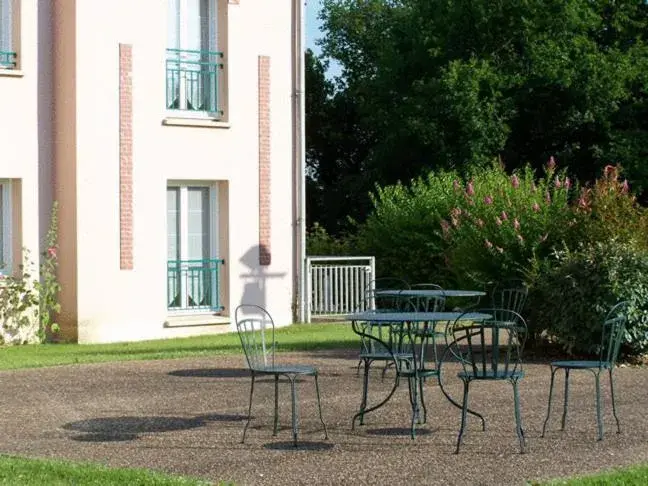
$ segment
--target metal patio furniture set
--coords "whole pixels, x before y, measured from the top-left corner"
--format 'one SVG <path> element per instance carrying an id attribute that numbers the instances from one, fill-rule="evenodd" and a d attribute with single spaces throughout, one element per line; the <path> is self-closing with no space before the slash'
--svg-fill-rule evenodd
<path id="1" fill-rule="evenodd" d="M 410 437 L 415 440 L 417 425 L 427 422 L 427 410 L 423 393 L 426 380 L 434 380 L 447 400 L 459 409 L 461 419 L 455 453 L 459 453 L 469 414 L 478 418 L 485 431 L 485 418 L 469 407 L 469 393 L 472 382 L 508 381 L 513 387 L 515 428 L 521 453 L 526 452 L 526 440 L 522 424 L 518 383 L 524 376 L 522 353 L 527 333 L 527 325 L 522 315 L 528 290 L 523 286 L 507 284 L 496 287 L 491 296 L 491 306 L 484 308 L 479 307 L 479 299 L 486 295 L 485 291 L 463 290 L 446 290 L 434 284 L 408 285 L 405 281 L 397 279 L 380 279 L 372 283 L 366 294 L 371 310 L 347 316 L 353 330 L 359 337 L 358 370 L 363 369 L 361 404 L 351 421 L 351 428 L 364 424 L 365 416 L 388 403 L 402 381 L 407 381 L 411 408 Z M 235 321 L 251 376 L 251 381 L 247 420 L 243 432 L 243 443 L 252 417 L 255 384 L 258 376 L 272 376 L 274 380 L 274 405 L 273 436 L 278 434 L 278 403 L 280 378 L 286 378 L 291 388 L 292 443 L 298 447 L 298 403 L 296 383 L 297 378 L 312 376 L 314 380 L 319 416 L 326 440 L 328 434 L 322 414 L 317 367 L 282 363 L 278 357 L 274 321 L 268 312 L 260 306 L 243 304 L 235 310 Z M 613 412 L 619 433 L 620 425 L 616 410 L 613 373 L 625 330 L 627 303 L 619 303 L 609 311 L 601 325 L 601 342 L 598 359 L 588 361 L 578 360 L 563 360 L 550 362 L 550 384 L 546 419 L 543 424 L 542 438 L 550 419 L 555 378 L 558 370 L 564 370 L 564 397 L 561 430 L 565 428 L 568 406 L 570 372 L 578 370 L 588 370 L 594 374 L 598 441 L 603 439 L 603 430 L 600 376 L 605 371 L 609 377 Z M 370 370 L 373 364 L 382 364 L 382 380 L 391 368 L 394 373 L 394 384 L 385 398 L 375 405 L 368 406 Z M 460 364 L 456 377 L 463 383 L 463 394 L 459 402 L 446 391 L 443 367 L 448 362 Z M 448 299 L 475 299 L 466 306 L 445 310 Z M 437 353 L 437 344 L 443 345 L 443 352 Z"/>

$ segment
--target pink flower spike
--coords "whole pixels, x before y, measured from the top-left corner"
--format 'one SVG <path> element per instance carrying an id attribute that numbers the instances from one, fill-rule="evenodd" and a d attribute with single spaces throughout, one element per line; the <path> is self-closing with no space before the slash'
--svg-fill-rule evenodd
<path id="1" fill-rule="evenodd" d="M 535 212 L 539 212 L 540 211 L 540 207 L 538 203 L 536 202 L 535 202 L 532 207 L 532 208 Z"/>
<path id="2" fill-rule="evenodd" d="M 489 205 L 491 205 L 493 202 L 493 198 L 490 196 L 486 196 L 484 199 L 484 204 Z"/>
<path id="3" fill-rule="evenodd" d="M 520 186 L 520 182 L 518 177 L 514 174 L 511 178 L 511 182 L 513 187 L 516 189 Z"/>
<path id="4" fill-rule="evenodd" d="M 629 184 L 627 180 L 628 179 L 625 179 L 622 185 L 622 193 L 624 193 L 624 194 L 629 192 Z"/>
<path id="5" fill-rule="evenodd" d="M 49 257 L 54 258 L 58 257 L 57 256 L 56 248 L 54 247 L 49 247 L 47 251 Z"/>
<path id="6" fill-rule="evenodd" d="M 565 188 L 568 189 L 572 186 L 571 181 L 569 177 L 566 177 L 564 183 Z"/>
<path id="7" fill-rule="evenodd" d="M 504 211 L 502 211 L 501 215 L 501 219 L 504 221 L 508 220 L 508 216 L 506 212 Z"/>
<path id="8" fill-rule="evenodd" d="M 520 224 L 517 218 L 515 218 L 513 222 L 513 225 L 516 230 L 519 230 L 520 228 Z"/>
<path id="9" fill-rule="evenodd" d="M 485 223 L 484 222 L 482 219 L 477 219 L 476 222 L 477 226 L 481 228 L 484 227 Z"/>
<path id="10" fill-rule="evenodd" d="M 485 247 L 489 249 L 490 249 L 494 246 L 493 245 L 487 238 L 485 241 Z"/>
<path id="11" fill-rule="evenodd" d="M 467 194 L 471 196 L 475 194 L 474 187 L 472 181 L 471 181 L 467 183 L 467 188 L 466 190 Z"/>
<path id="12" fill-rule="evenodd" d="M 554 183 L 556 188 L 561 188 L 562 186 L 562 184 L 558 176 L 555 177 L 555 181 Z"/>
<path id="13" fill-rule="evenodd" d="M 553 156 L 551 156 L 548 162 L 547 167 L 550 170 L 554 170 L 556 166 L 556 162 Z"/>
<path id="14" fill-rule="evenodd" d="M 551 196 L 549 192 L 547 191 L 545 195 L 545 202 L 546 200 L 547 204 L 550 204 L 551 202 Z"/>
<path id="15" fill-rule="evenodd" d="M 498 216 L 497 218 L 496 216 L 495 221 L 497 225 L 497 226 L 501 226 L 502 225 L 502 221 Z"/>

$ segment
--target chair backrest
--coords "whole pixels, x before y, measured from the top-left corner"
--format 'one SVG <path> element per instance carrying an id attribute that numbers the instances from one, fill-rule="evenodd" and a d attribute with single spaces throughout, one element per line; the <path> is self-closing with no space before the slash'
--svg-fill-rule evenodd
<path id="1" fill-rule="evenodd" d="M 505 379 L 522 367 L 522 353 L 527 333 L 527 326 L 525 320 L 517 312 L 506 309 L 481 309 L 472 310 L 457 318 L 454 322 L 450 324 L 449 335 L 453 341 L 448 346 L 452 353 L 462 365 L 465 372 L 476 378 Z M 474 312 L 486 314 L 492 316 L 482 321 L 472 321 L 465 318 L 465 314 L 469 314 Z"/>
<path id="2" fill-rule="evenodd" d="M 362 332 L 361 339 L 361 353 L 366 353 L 376 355 L 383 355 L 387 358 L 393 354 L 396 356 L 403 353 L 412 353 L 412 343 L 409 336 L 404 331 L 404 324 L 401 322 L 374 322 L 369 321 L 358 324 Z M 403 307 L 393 312 L 413 312 L 415 309 L 412 303 L 408 301 L 404 301 Z M 385 312 L 379 310 L 376 312 Z"/>
<path id="3" fill-rule="evenodd" d="M 519 314 L 523 313 L 524 308 L 528 295 L 528 287 L 520 280 L 510 280 L 496 285 L 493 291 L 492 298 L 492 304 L 493 308 L 507 309 L 514 311 Z"/>
<path id="4" fill-rule="evenodd" d="M 403 297 L 396 295 L 380 295 L 376 293 L 381 290 L 402 290 L 410 288 L 409 284 L 403 279 L 392 277 L 382 277 L 372 281 L 365 290 L 364 297 L 366 303 L 364 308 L 375 310 L 381 312 L 392 312 L 402 310 L 403 302 Z"/>
<path id="5" fill-rule="evenodd" d="M 237 307 L 235 311 L 235 321 L 237 330 L 249 368 L 253 370 L 261 370 L 265 368 L 274 366 L 275 360 L 275 327 L 273 319 L 265 309 L 257 305 L 243 304 Z"/>
<path id="6" fill-rule="evenodd" d="M 416 308 L 417 311 L 428 312 L 441 312 L 445 309 L 446 297 L 443 293 L 439 295 L 420 297 L 413 297 L 411 300 Z M 420 283 L 411 285 L 411 290 L 434 290 L 443 291 L 443 288 L 439 285 L 431 283 Z"/>
<path id="7" fill-rule="evenodd" d="M 620 347 L 623 342 L 627 320 L 628 302 L 620 302 L 611 309 L 606 316 L 602 326 L 601 346 L 599 352 L 599 360 L 601 365 L 614 366 L 618 358 Z"/>

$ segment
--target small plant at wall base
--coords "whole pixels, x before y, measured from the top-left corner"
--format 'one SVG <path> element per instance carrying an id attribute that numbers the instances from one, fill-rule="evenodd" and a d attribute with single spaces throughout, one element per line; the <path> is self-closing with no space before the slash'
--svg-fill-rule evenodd
<path id="1" fill-rule="evenodd" d="M 43 257 L 40 268 L 40 280 L 37 284 L 39 299 L 39 325 L 38 336 L 41 341 L 44 341 L 49 333 L 58 333 L 60 329 L 59 325 L 53 321 L 53 316 L 60 312 L 60 304 L 58 300 L 58 295 L 61 287 L 57 279 L 58 255 L 58 203 L 54 201 L 51 213 L 50 225 L 46 237 L 46 249 L 42 254 Z"/>
<path id="2" fill-rule="evenodd" d="M 23 249 L 24 263 L 20 265 L 17 275 L 1 275 L 0 292 L 0 341 L 5 344 L 21 344 L 44 341 L 49 334 L 59 332 L 59 327 L 52 319 L 54 314 L 60 311 L 60 305 L 58 301 L 58 294 L 61 289 L 56 277 L 56 270 L 58 265 L 57 254 L 58 247 L 57 242 L 58 225 L 57 204 L 54 203 L 51 215 L 50 227 L 47 234 L 46 243 L 46 249 L 42 254 L 42 260 L 40 266 L 40 280 L 33 275 L 34 263 L 31 259 L 29 249 Z"/>

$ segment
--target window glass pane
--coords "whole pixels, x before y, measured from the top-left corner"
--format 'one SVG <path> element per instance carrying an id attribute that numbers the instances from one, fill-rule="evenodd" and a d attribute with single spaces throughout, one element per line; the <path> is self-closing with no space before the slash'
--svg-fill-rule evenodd
<path id="1" fill-rule="evenodd" d="M 190 187 L 188 190 L 188 206 L 187 210 L 188 224 L 188 244 L 187 253 L 189 259 L 206 259 L 210 258 L 209 237 L 209 189 L 205 187 Z"/>
<path id="2" fill-rule="evenodd" d="M 167 48 L 175 49 L 180 48 L 180 0 L 168 0 L 167 23 Z"/>
<path id="3" fill-rule="evenodd" d="M 0 0 L 0 51 L 11 52 L 13 51 L 13 45 L 12 38 L 13 34 L 12 3 L 13 0 Z"/>
<path id="4" fill-rule="evenodd" d="M 179 233 L 180 233 L 179 202 L 179 188 L 167 188 L 167 195 L 167 260 L 179 260 L 180 256 Z"/>

